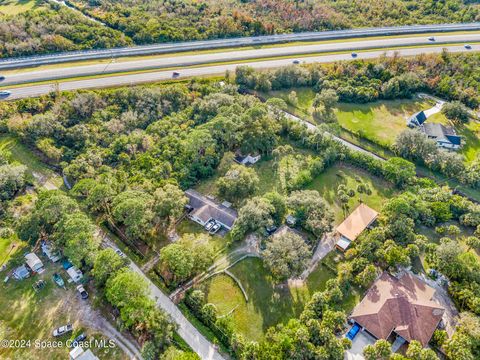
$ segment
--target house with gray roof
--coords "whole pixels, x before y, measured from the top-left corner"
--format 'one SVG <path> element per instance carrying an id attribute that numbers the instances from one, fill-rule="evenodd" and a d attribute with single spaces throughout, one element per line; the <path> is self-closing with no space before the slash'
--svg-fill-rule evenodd
<path id="1" fill-rule="evenodd" d="M 461 147 L 461 137 L 456 134 L 454 128 L 437 123 L 425 123 L 419 127 L 422 132 L 430 139 L 435 140 L 438 146 L 443 148 L 456 150 Z"/>
<path id="2" fill-rule="evenodd" d="M 191 210 L 188 215 L 188 218 L 204 227 L 210 220 L 214 220 L 219 223 L 228 230 L 231 230 L 238 216 L 238 214 L 236 210 L 230 207 L 231 203 L 219 203 L 212 198 L 204 195 L 192 189 L 188 189 L 185 194 L 189 200 L 189 206 Z"/>

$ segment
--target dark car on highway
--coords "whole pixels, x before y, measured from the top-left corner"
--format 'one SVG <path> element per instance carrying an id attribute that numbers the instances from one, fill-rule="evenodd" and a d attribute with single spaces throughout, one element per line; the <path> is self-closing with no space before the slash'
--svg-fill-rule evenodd
<path id="1" fill-rule="evenodd" d="M 11 92 L 7 91 L 0 91 L 0 99 L 6 98 L 11 95 Z"/>

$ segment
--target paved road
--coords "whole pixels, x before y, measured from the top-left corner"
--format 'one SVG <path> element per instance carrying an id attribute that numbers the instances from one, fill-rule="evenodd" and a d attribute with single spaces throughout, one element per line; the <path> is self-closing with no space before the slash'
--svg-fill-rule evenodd
<path id="1" fill-rule="evenodd" d="M 209 64 L 230 61 L 239 61 L 286 56 L 293 56 L 301 54 L 315 54 L 331 52 L 399 47 L 406 46 L 431 46 L 432 42 L 425 37 L 405 37 L 399 38 L 368 40 L 358 40 L 317 44 L 257 49 L 252 50 L 232 51 L 196 55 L 172 56 L 132 61 L 127 61 L 78 66 L 67 66 L 60 69 L 48 69 L 17 73 L 4 73 L 6 79 L 0 84 L 4 86 L 14 84 L 37 82 L 46 80 L 63 79 L 71 77 L 88 76 L 101 74 L 143 70 L 150 69 L 180 68 L 189 66 Z M 435 37 L 435 44 L 442 45 L 461 42 L 466 43 L 480 42 L 480 33 L 469 33 L 458 35 L 443 35 Z"/>
<path id="2" fill-rule="evenodd" d="M 79 80 L 66 81 L 58 84 L 59 90 L 71 90 L 110 87 L 130 85 L 172 79 L 172 71 L 153 71 L 143 73 L 124 75 L 113 75 L 108 77 Z M 446 49 L 451 52 L 460 52 L 465 51 L 465 47 L 458 45 L 452 45 L 448 46 L 442 46 L 410 48 L 394 51 L 390 50 L 386 51 L 380 50 L 362 52 L 358 54 L 358 59 L 368 59 L 380 57 L 381 55 L 392 56 L 395 52 L 402 56 L 409 56 L 418 55 L 424 53 L 439 53 Z M 179 78 L 184 78 L 224 74 L 226 70 L 234 71 L 239 64 L 225 64 L 221 65 L 217 65 L 179 69 L 180 74 Z M 10 97 L 7 99 L 14 99 L 39 96 L 56 90 L 54 84 L 42 84 L 40 85 L 27 85 L 17 88 L 12 88 Z M 352 59 L 350 54 L 331 54 L 303 58 L 302 62 L 309 63 L 317 62 L 321 63 Z M 242 63 L 246 65 L 256 68 L 270 68 L 284 66 L 292 63 L 292 58 L 288 59 L 277 59 Z M 480 45 L 474 45 L 470 51 L 480 51 Z"/>
<path id="3" fill-rule="evenodd" d="M 384 159 L 375 154 L 360 147 L 343 139 L 328 132 L 325 132 L 336 141 L 353 150 L 367 154 L 379 160 L 383 161 Z M 284 112 L 287 118 L 289 118 L 295 121 L 297 121 L 303 124 L 307 127 L 307 129 L 311 131 L 315 131 L 316 129 L 316 125 L 311 123 L 308 121 L 286 112 Z"/>
<path id="4" fill-rule="evenodd" d="M 389 27 L 367 28 L 313 32 L 308 32 L 235 38 L 206 40 L 158 44 L 119 48 L 68 52 L 17 58 L 0 59 L 0 69 L 31 66 L 37 66 L 43 64 L 63 63 L 64 62 L 127 56 L 167 53 L 176 53 L 182 51 L 196 51 L 204 49 L 213 49 L 244 46 L 256 46 L 264 44 L 271 44 L 298 41 L 316 41 L 337 39 L 360 38 L 390 35 L 403 35 L 425 33 L 443 33 L 447 32 L 480 30 L 480 21 L 475 23 L 453 24 L 415 25 Z"/>
<path id="5" fill-rule="evenodd" d="M 178 333 L 195 352 L 199 355 L 202 360 L 222 360 L 224 359 L 214 347 L 185 317 L 174 303 L 155 285 L 150 281 L 135 263 L 131 262 L 130 268 L 144 278 L 148 282 L 152 297 L 156 300 L 157 305 L 170 315 L 174 321 L 178 324 Z"/>
<path id="6" fill-rule="evenodd" d="M 173 321 L 178 324 L 178 333 L 193 350 L 199 355 L 202 360 L 225 360 L 214 347 L 186 318 L 178 308 L 144 273 L 133 261 L 130 261 L 130 268 L 141 276 L 148 284 L 152 297 L 156 302 L 157 306 L 163 310 L 172 317 Z M 104 231 L 98 228 L 98 236 L 100 236 L 104 245 L 116 249 L 118 249 L 114 243 Z"/>
<path id="7" fill-rule="evenodd" d="M 150 289 L 152 298 L 156 301 L 157 306 L 163 310 L 172 317 L 173 321 L 178 324 L 178 333 L 195 352 L 199 355 L 202 360 L 225 360 L 214 347 L 185 317 L 174 303 L 152 282 L 134 262 L 130 260 L 130 268 L 141 276 L 147 282 Z M 98 226 L 96 234 L 102 241 L 103 245 L 116 249 L 118 249 L 113 240 Z M 40 184 L 50 190 L 58 190 L 57 186 L 47 184 L 53 184 L 52 180 L 40 175 L 37 175 Z M 138 359 L 142 359 L 140 354 L 136 351 L 132 350 Z M 122 339 L 126 344 L 130 343 L 126 339 Z M 134 346 L 130 346 L 135 350 Z"/>

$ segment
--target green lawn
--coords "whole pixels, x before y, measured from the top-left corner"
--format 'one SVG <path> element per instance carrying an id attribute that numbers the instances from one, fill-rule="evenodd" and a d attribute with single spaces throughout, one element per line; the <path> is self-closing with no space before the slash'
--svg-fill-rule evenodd
<path id="1" fill-rule="evenodd" d="M 472 161 L 476 159 L 480 156 L 480 122 L 471 120 L 470 122 L 462 126 L 457 128 L 458 133 L 463 137 L 464 144 L 460 151 L 466 158 L 467 162 Z"/>
<path id="2" fill-rule="evenodd" d="M 335 221 L 338 225 L 345 217 L 341 205 L 337 199 L 337 189 L 340 184 L 345 184 L 348 189 L 355 189 L 355 195 L 350 200 L 348 204 L 348 212 L 352 211 L 360 202 L 360 200 L 379 212 L 385 200 L 391 197 L 395 194 L 395 190 L 391 184 L 361 169 L 353 167 L 349 165 L 338 163 L 328 169 L 317 177 L 307 188 L 318 191 L 332 207 L 335 213 Z M 359 183 L 356 178 L 357 177 L 372 190 L 371 195 L 359 194 L 356 190 Z"/>
<path id="3" fill-rule="evenodd" d="M 223 237 L 217 234 L 215 235 L 209 235 L 209 243 L 212 247 L 216 255 L 224 254 L 228 249 L 231 243 L 229 236 L 230 232 Z M 207 234 L 203 227 L 196 223 L 188 219 L 183 219 L 176 227 L 177 235 L 181 236 L 185 234 Z M 166 246 L 169 243 L 165 243 Z"/>
<path id="4" fill-rule="evenodd" d="M 0 14 L 9 15 L 16 15 L 23 12 L 30 10 L 40 5 L 41 1 L 37 0 L 0 0 Z"/>
<path id="5" fill-rule="evenodd" d="M 261 339 L 268 328 L 279 323 L 286 323 L 289 319 L 300 316 L 305 304 L 310 298 L 314 292 L 324 290 L 327 280 L 337 277 L 333 271 L 321 264 L 316 269 L 302 286 L 274 285 L 268 270 L 264 267 L 261 259 L 255 258 L 247 258 L 234 266 L 230 270 L 241 282 L 249 298 L 248 304 L 241 291 L 234 281 L 228 275 L 217 275 L 204 285 L 207 296 L 207 301 L 216 305 L 220 315 L 225 315 L 233 310 L 233 319 L 236 329 L 248 339 L 253 340 Z M 341 307 L 348 312 L 360 301 L 360 293 L 355 288 L 344 301 Z"/>
<path id="6" fill-rule="evenodd" d="M 401 100 L 388 100 L 363 104 L 340 103 L 336 111 L 338 122 L 341 127 L 360 136 L 387 147 L 391 146 L 395 140 L 396 136 L 406 129 L 406 119 L 418 111 L 429 109 L 434 105 L 431 101 L 403 99 Z M 447 122 L 442 114 L 436 114 L 435 117 L 439 118 L 440 122 Z"/>

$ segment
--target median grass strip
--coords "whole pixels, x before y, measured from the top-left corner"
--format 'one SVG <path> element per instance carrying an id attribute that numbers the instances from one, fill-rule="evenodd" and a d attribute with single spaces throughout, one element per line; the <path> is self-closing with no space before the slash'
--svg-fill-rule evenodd
<path id="1" fill-rule="evenodd" d="M 37 81 L 11 85 L 4 85 L 0 86 L 1 90 L 19 88 L 30 86 L 33 84 L 37 85 L 52 84 L 82 80 L 112 77 L 145 73 L 154 73 L 168 71 L 216 66 L 235 64 L 246 64 L 250 63 L 277 60 L 297 58 L 298 59 L 306 59 L 314 57 L 326 56 L 333 55 L 350 54 L 351 50 L 342 51 L 322 52 L 298 54 L 292 54 L 283 56 L 279 56 L 252 58 L 242 60 L 222 61 L 217 62 L 213 61 L 207 63 L 181 67 L 181 69 L 177 66 L 171 66 L 163 68 L 160 67 L 155 69 L 150 68 L 142 70 L 126 71 L 111 73 L 106 73 L 58 79 L 54 80 Z M 379 48 L 375 48 L 356 50 L 356 54 L 363 53 L 367 53 L 377 51 L 392 51 L 406 49 L 438 47 L 440 44 L 433 43 L 428 45 L 407 46 Z M 462 45 L 459 43 L 442 44 L 448 46 L 457 46 Z M 480 44 L 480 42 L 472 42 L 471 45 Z M 120 85 L 115 85 L 112 87 L 116 87 Z M 331 60 L 333 62 L 339 60 Z M 269 69 L 269 66 L 264 67 Z M 207 77 L 210 75 L 204 75 Z"/>

